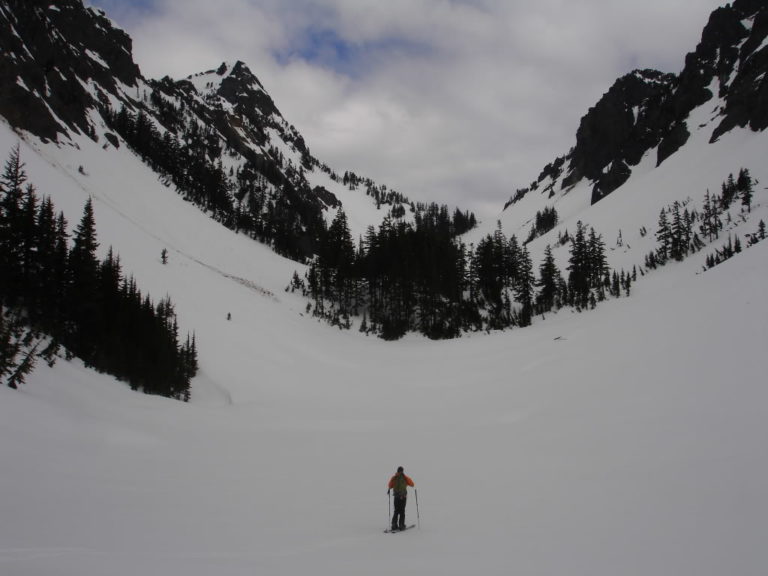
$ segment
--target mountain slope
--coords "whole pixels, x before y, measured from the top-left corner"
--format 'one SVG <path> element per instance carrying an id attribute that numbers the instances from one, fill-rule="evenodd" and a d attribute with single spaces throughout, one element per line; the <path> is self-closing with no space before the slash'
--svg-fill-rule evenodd
<path id="1" fill-rule="evenodd" d="M 402 195 L 359 176 L 343 177 L 312 156 L 302 136 L 284 119 L 258 79 L 243 62 L 225 63 L 218 68 L 180 81 L 145 79 L 131 57 L 132 40 L 99 10 L 84 7 L 81 0 L 65 0 L 56 4 L 39 0 L 21 2 L 0 1 L 0 40 L 3 50 L 0 59 L 0 113 L 14 128 L 50 144 L 71 145 L 74 136 L 83 134 L 111 149 L 127 145 L 180 193 L 228 227 L 249 234 L 284 255 L 301 261 L 313 254 L 327 224 L 332 221 L 339 207 L 348 204 L 356 216 L 350 220 L 355 236 L 362 235 L 368 225 L 378 225 L 388 213 L 404 214 L 418 208 Z"/>
<path id="2" fill-rule="evenodd" d="M 703 31 L 701 41 L 694 51 L 686 55 L 684 68 L 679 75 L 666 74 L 653 70 L 637 70 L 619 79 L 601 99 L 582 119 L 576 135 L 576 144 L 568 154 L 549 164 L 531 186 L 518 191 L 504 209 L 515 203 L 532 190 L 551 196 L 565 193 L 586 179 L 591 187 L 590 204 L 595 203 L 620 188 L 635 172 L 647 155 L 658 166 L 686 145 L 692 133 L 706 125 L 710 127 L 710 139 L 713 143 L 736 126 L 762 132 L 768 126 L 766 112 L 768 108 L 768 44 L 768 8 L 761 2 L 741 0 L 714 11 Z M 711 114 L 694 118 L 694 112 L 705 106 Z"/>
<path id="3" fill-rule="evenodd" d="M 594 227 L 608 246 L 608 262 L 616 269 L 644 268 L 646 254 L 656 249 L 659 214 L 677 202 L 691 211 L 701 212 L 706 194 L 718 194 L 730 175 L 735 177 L 743 167 L 749 170 L 756 182 L 760 197 L 764 199 L 768 177 L 763 160 L 768 144 L 763 118 L 768 106 L 765 101 L 768 47 L 766 43 L 768 11 L 762 2 L 736 2 L 713 12 L 695 51 L 687 55 L 682 72 L 677 76 L 650 70 L 635 71 L 621 78 L 581 120 L 573 150 L 546 166 L 531 186 L 518 190 L 498 217 L 506 233 L 529 241 L 532 254 L 540 255 L 548 244 L 554 248 L 561 270 L 567 267 L 568 254 L 559 241 L 575 231 L 577 220 Z M 712 247 L 694 256 L 703 269 L 706 255 L 721 247 L 731 235 L 743 238 L 754 233 L 760 220 L 767 216 L 763 206 L 753 212 L 728 216 L 727 229 Z M 554 209 L 558 223 L 548 231 L 536 232 L 535 214 Z M 476 241 L 493 230 L 489 224 L 467 235 L 467 241 Z"/>

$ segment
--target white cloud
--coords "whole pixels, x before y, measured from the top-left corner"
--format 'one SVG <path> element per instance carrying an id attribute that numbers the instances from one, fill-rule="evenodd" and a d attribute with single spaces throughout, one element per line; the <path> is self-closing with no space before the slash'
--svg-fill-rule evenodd
<path id="1" fill-rule="evenodd" d="M 348 168 L 396 188 L 413 199 L 444 202 L 475 210 L 482 216 L 493 217 L 516 188 L 529 184 L 544 165 L 572 146 L 579 120 L 618 77 L 636 67 L 655 67 L 672 73 L 682 69 L 685 54 L 694 49 L 709 15 L 719 0 L 585 0 L 579 3 L 565 0 L 512 1 L 498 0 L 217 0 L 157 0 L 152 9 L 131 10 L 129 4 L 112 14 L 115 0 L 91 0 L 105 7 L 134 38 L 134 54 L 146 76 L 182 76 L 217 66 L 223 60 L 242 59 L 257 74 L 289 122 L 297 125 L 315 155 L 341 172 Z"/>

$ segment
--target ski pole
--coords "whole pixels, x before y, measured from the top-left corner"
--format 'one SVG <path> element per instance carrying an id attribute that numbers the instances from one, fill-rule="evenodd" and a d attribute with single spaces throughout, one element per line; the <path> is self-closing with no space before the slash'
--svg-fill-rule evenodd
<path id="1" fill-rule="evenodd" d="M 418 497 L 418 493 L 417 489 L 414 488 L 415 499 L 416 503 L 417 513 L 417 525 L 420 530 L 420 517 L 419 508 Z"/>
<path id="2" fill-rule="evenodd" d="M 387 493 L 388 497 L 388 509 L 387 526 L 389 525 L 391 517 L 392 517 L 391 508 L 391 497 L 389 489 Z"/>

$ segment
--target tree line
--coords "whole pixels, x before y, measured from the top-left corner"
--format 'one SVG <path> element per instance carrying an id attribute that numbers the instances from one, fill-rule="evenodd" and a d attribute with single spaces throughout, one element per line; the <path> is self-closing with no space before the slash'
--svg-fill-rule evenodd
<path id="1" fill-rule="evenodd" d="M 604 241 L 595 229 L 578 222 L 574 233 L 560 232 L 555 247 L 569 245 L 569 257 L 565 274 L 558 269 L 552 246 L 548 246 L 536 271 L 526 246 L 533 238 L 552 229 L 559 219 L 554 207 L 537 212 L 529 237 L 521 245 L 515 235 L 507 239 L 500 227 L 473 246 L 466 246 L 459 238 L 463 227 L 443 209 L 434 206 L 417 216 L 412 223 L 385 219 L 377 231 L 371 226 L 355 246 L 343 210 L 339 210 L 304 279 L 295 274 L 289 289 L 302 291 L 310 300 L 307 311 L 340 327 L 351 328 L 353 317 L 361 317 L 360 330 L 391 340 L 413 330 L 432 338 L 453 338 L 464 332 L 528 326 L 534 316 L 567 306 L 580 310 L 591 309 L 608 297 L 629 296 L 639 270 L 612 270 L 607 263 Z M 701 211 L 693 208 L 688 200 L 675 202 L 660 211 L 656 235 L 657 247 L 645 257 L 646 270 L 686 258 L 718 238 L 732 218 L 729 208 L 739 201 L 743 220 L 751 211 L 755 184 L 747 169 L 742 169 L 736 179 L 730 174 L 718 195 L 706 193 Z M 712 267 L 742 250 L 741 240 L 729 238 L 728 243 L 707 258 L 705 267 Z M 766 237 L 765 224 L 761 220 L 756 233 L 749 235 L 748 247 Z"/>
<path id="2" fill-rule="evenodd" d="M 92 200 L 86 202 L 80 222 L 70 236 L 64 213 L 57 213 L 49 196 L 41 197 L 29 182 L 17 145 L 7 159 L 0 181 L 0 373 L 9 387 L 16 388 L 33 368 L 37 357 L 52 363 L 62 346 L 68 358 L 78 357 L 88 366 L 128 382 L 133 389 L 183 400 L 189 400 L 190 379 L 197 373 L 197 349 L 194 336 L 180 342 L 174 304 L 166 297 L 155 305 L 148 295 L 142 294 L 133 278 L 124 274 L 119 258 L 111 249 L 103 260 L 97 258 L 98 241 Z"/>
<path id="3" fill-rule="evenodd" d="M 490 330 L 529 325 L 535 316 L 570 305 L 579 310 L 590 308 L 606 298 L 627 293 L 636 275 L 613 272 L 607 264 L 604 241 L 596 231 L 579 222 L 572 238 L 566 277 L 559 270 L 551 247 L 547 245 L 537 273 L 526 245 L 520 243 L 516 237 L 507 238 L 499 227 L 472 247 L 460 241 L 455 221 L 445 209 L 433 207 L 415 218 L 413 223 L 385 219 L 378 229 L 370 226 L 356 246 L 351 237 L 345 213 L 340 209 L 304 278 L 295 275 L 288 289 L 302 291 L 310 300 L 307 311 L 342 328 L 351 327 L 353 317 L 361 317 L 360 330 L 387 339 L 396 339 L 413 330 L 434 339 L 458 337 L 464 331 Z"/>

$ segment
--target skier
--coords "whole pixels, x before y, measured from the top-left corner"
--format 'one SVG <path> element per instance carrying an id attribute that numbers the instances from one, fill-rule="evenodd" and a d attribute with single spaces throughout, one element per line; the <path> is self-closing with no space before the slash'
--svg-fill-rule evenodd
<path id="1" fill-rule="evenodd" d="M 415 488 L 415 484 L 411 478 L 404 474 L 404 470 L 402 466 L 397 468 L 397 472 L 390 480 L 388 486 L 388 495 L 390 491 L 394 492 L 394 514 L 392 520 L 392 530 L 406 530 L 405 517 L 405 512 L 407 497 L 407 487 L 410 486 Z"/>

